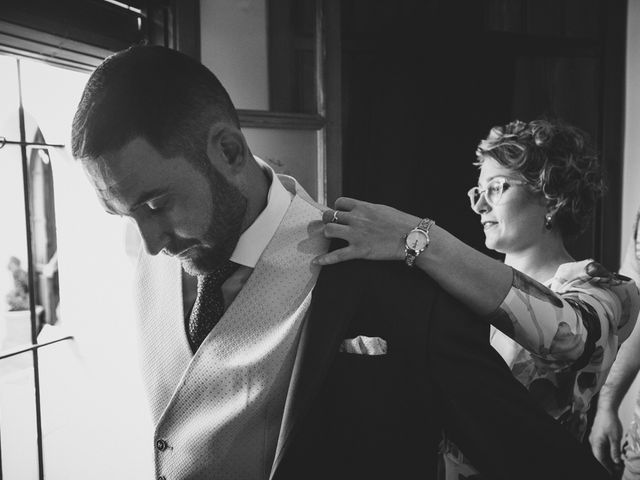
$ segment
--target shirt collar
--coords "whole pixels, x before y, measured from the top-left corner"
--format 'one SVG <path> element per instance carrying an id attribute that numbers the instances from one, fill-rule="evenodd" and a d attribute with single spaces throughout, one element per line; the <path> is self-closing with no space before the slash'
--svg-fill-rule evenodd
<path id="1" fill-rule="evenodd" d="M 263 161 L 257 157 L 254 157 L 271 182 L 267 199 L 267 205 L 250 226 L 242 233 L 232 254 L 230 260 L 241 265 L 254 268 L 263 252 L 273 236 L 287 211 L 293 196 L 283 185 L 273 170 Z"/>

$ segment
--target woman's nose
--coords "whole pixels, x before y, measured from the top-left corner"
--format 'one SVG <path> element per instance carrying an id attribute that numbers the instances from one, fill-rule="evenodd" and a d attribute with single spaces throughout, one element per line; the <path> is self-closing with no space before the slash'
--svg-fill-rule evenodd
<path id="1" fill-rule="evenodd" d="M 477 214 L 481 214 L 489 212 L 491 210 L 491 206 L 489 204 L 486 199 L 486 195 L 483 191 L 483 193 L 481 193 L 477 201 L 473 207 L 473 209 Z"/>

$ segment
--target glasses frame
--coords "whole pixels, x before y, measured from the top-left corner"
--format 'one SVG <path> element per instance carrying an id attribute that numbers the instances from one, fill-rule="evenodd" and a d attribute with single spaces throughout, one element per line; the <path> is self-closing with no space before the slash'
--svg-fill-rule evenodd
<path id="1" fill-rule="evenodd" d="M 476 207 L 482 197 L 484 197 L 486 203 L 492 208 L 499 204 L 505 191 L 512 186 L 518 186 L 527 185 L 526 181 L 505 177 L 495 177 L 488 183 L 484 189 L 481 189 L 477 186 L 470 188 L 467 193 L 472 209 L 476 212 Z M 498 199 L 494 202 L 489 199 L 487 192 L 493 184 L 497 182 L 501 182 L 501 190 Z M 476 190 L 477 192 L 477 200 L 473 201 L 476 196 Z"/>

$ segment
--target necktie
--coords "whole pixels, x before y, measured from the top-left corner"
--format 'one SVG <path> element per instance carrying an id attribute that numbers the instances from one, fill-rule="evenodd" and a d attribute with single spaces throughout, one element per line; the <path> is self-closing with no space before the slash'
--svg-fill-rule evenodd
<path id="1" fill-rule="evenodd" d="M 198 282 L 197 295 L 188 321 L 187 332 L 190 345 L 193 352 L 197 351 L 200 345 L 222 316 L 225 310 L 225 306 L 221 286 L 237 269 L 239 265 L 229 260 L 223 263 L 213 272 L 209 274 L 198 276 Z"/>

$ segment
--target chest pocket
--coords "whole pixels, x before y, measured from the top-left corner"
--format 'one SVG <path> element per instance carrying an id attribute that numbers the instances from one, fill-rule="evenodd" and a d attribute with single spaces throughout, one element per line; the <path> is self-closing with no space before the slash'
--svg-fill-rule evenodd
<path id="1" fill-rule="evenodd" d="M 366 424 L 367 422 L 390 421 L 389 411 L 393 408 L 394 396 L 398 389 L 397 376 L 392 374 L 396 371 L 396 359 L 389 354 L 381 355 L 368 355 L 338 352 L 328 377 L 332 379 L 332 388 L 334 392 L 335 403 L 333 407 L 337 417 L 348 423 Z"/>

